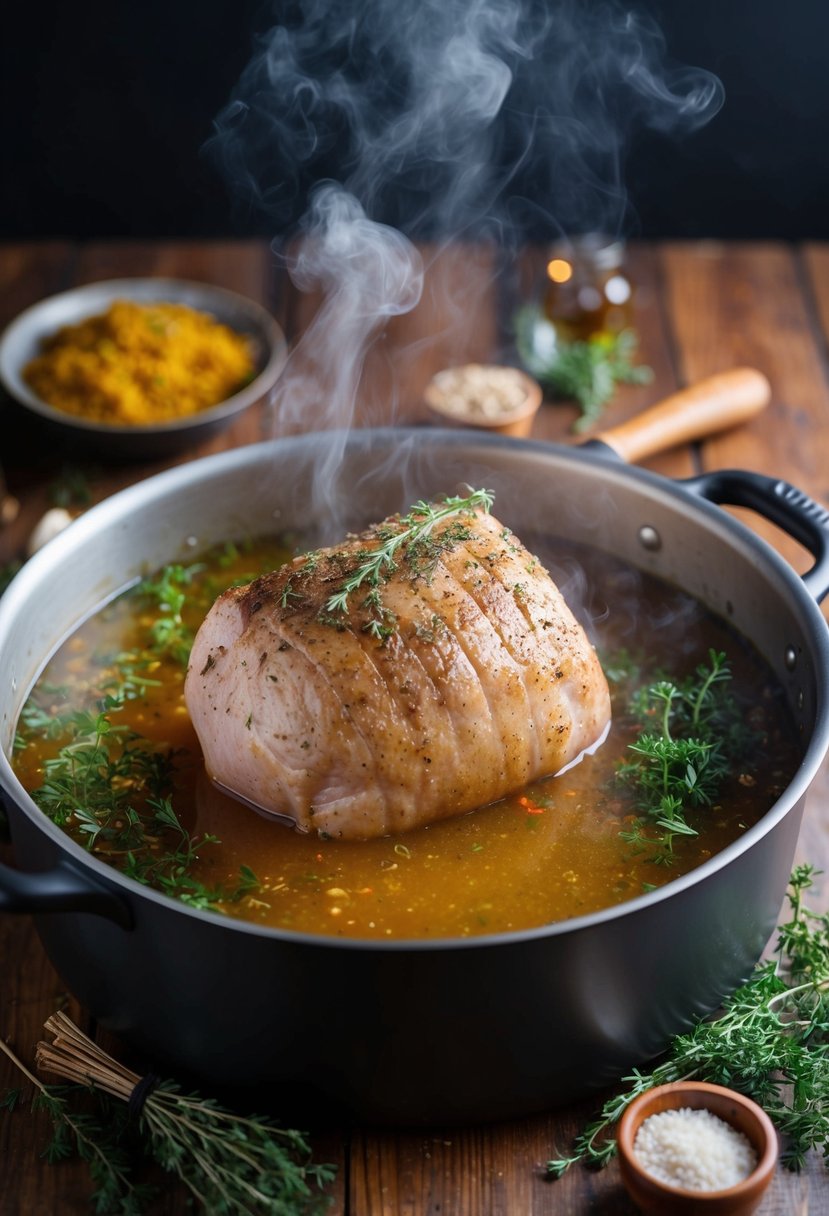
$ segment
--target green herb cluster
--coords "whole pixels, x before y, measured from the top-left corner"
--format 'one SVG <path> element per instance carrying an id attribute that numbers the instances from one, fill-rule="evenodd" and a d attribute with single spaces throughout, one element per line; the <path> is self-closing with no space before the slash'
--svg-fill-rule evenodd
<path id="1" fill-rule="evenodd" d="M 634 758 L 619 767 L 616 778 L 633 789 L 640 813 L 622 835 L 635 849 L 651 851 L 653 860 L 661 864 L 672 864 L 675 837 L 698 835 L 687 819 L 688 812 L 711 804 L 734 759 L 746 745 L 748 732 L 741 713 L 727 687 L 732 675 L 724 653 L 710 650 L 707 664 L 700 664 L 690 678 L 680 684 L 661 679 L 636 691 L 630 708 L 638 721 L 648 725 L 629 746 Z"/>
<path id="2" fill-rule="evenodd" d="M 792 1168 L 800 1168 L 809 1150 L 817 1149 L 829 1161 L 829 913 L 814 913 L 802 902 L 817 873 L 810 865 L 800 865 L 791 874 L 788 896 L 791 918 L 779 927 L 774 958 L 758 963 L 750 979 L 725 1001 L 720 1017 L 698 1022 L 689 1033 L 674 1037 L 665 1060 L 648 1074 L 636 1070 L 622 1080 L 626 1088 L 604 1104 L 598 1117 L 576 1138 L 571 1154 L 548 1161 L 547 1176 L 559 1177 L 575 1162 L 602 1167 L 616 1154 L 614 1128 L 624 1111 L 638 1095 L 655 1086 L 683 1080 L 701 1080 L 737 1089 L 763 1106 L 784 1137 L 783 1161 Z"/>
<path id="3" fill-rule="evenodd" d="M 314 1163 L 305 1133 L 285 1127 L 270 1117 L 238 1114 L 195 1092 L 186 1093 L 172 1080 L 162 1080 L 147 1099 L 137 1120 L 131 1120 L 127 1108 L 96 1088 L 97 1109 L 89 1107 L 90 1086 L 78 1084 L 47 1086 L 38 1080 L 2 1040 L 0 1047 L 36 1089 L 31 1109 L 45 1111 L 52 1122 L 52 1136 L 42 1155 L 52 1164 L 77 1156 L 87 1163 L 93 1186 L 90 1202 L 97 1213 L 141 1216 L 159 1197 L 159 1187 L 136 1180 L 136 1174 L 152 1161 L 184 1185 L 205 1216 L 304 1216 L 324 1210 L 329 1204 L 321 1190 L 335 1178 L 334 1166 Z M 20 1102 L 22 1091 L 14 1088 L 0 1098 L 0 1108 L 12 1112 Z M 86 1110 L 77 1105 L 86 1099 Z"/>
<path id="4" fill-rule="evenodd" d="M 556 337 L 551 323 L 547 322 L 554 338 L 548 351 L 539 348 L 536 333 L 540 321 L 538 310 L 528 306 L 517 313 L 515 325 L 517 350 L 523 364 L 552 395 L 574 401 L 581 411 L 573 427 L 576 432 L 585 431 L 595 423 L 621 383 L 638 384 L 649 383 L 654 376 L 649 366 L 633 363 L 638 343 L 636 334 L 631 328 L 618 333 L 600 332 L 587 339 L 566 340 Z"/>
<path id="5" fill-rule="evenodd" d="M 166 1171 L 177 1175 L 206 1213 L 248 1213 L 266 1216 L 285 1216 L 327 1206 L 327 1201 L 312 1202 L 315 1192 L 335 1179 L 335 1168 L 329 1165 L 312 1163 L 305 1133 L 284 1127 L 263 1116 L 242 1116 L 223 1109 L 215 1100 L 184 1093 L 172 1081 L 163 1082 L 146 1103 L 140 1119 L 141 1129 L 150 1140 L 152 1155 Z"/>
<path id="6" fill-rule="evenodd" d="M 78 1157 L 87 1164 L 93 1188 L 90 1199 L 96 1213 L 124 1216 L 139 1216 L 158 1194 L 156 1188 L 133 1179 L 133 1158 L 127 1147 L 129 1131 L 124 1115 L 114 1109 L 113 1104 L 101 1097 L 98 1111 L 77 1109 L 71 1104 L 73 1098 L 78 1098 L 85 1087 L 68 1085 L 44 1086 L 25 1070 L 37 1088 L 31 1102 L 31 1112 L 45 1112 L 52 1124 L 51 1136 L 41 1154 L 51 1166 Z M 22 1090 L 14 1089 L 6 1092 L 0 1106 L 12 1112 L 22 1099 Z M 20 1063 L 4 1045 L 0 1045 L 20 1068 Z"/>
<path id="7" fill-rule="evenodd" d="M 148 603 L 159 609 L 159 614 L 151 626 L 152 647 L 155 657 L 168 656 L 185 667 L 188 660 L 194 637 L 192 630 L 185 624 L 182 613 L 187 597 L 187 590 L 196 575 L 204 571 L 204 565 L 199 563 L 188 566 L 174 564 L 166 566 L 156 578 L 143 579 L 134 593 L 147 598 Z"/>
<path id="8" fill-rule="evenodd" d="M 446 498 L 440 505 L 419 501 L 395 523 L 382 526 L 376 531 L 379 543 L 375 548 L 358 553 L 358 565 L 326 601 L 321 618 L 335 625 L 343 620 L 348 611 L 349 597 L 365 585 L 367 592 L 360 605 L 371 613 L 365 629 L 380 641 L 386 640 L 396 629 L 396 616 L 383 604 L 380 588 L 397 571 L 400 558 L 405 557 L 414 577 L 431 578 L 441 555 L 469 537 L 469 529 L 459 523 L 448 528 L 436 539 L 432 535 L 435 526 L 452 515 L 473 513 L 478 508 L 488 512 L 493 504 L 493 496 L 488 490 L 476 490 L 466 497 L 455 496 Z"/>
<path id="9" fill-rule="evenodd" d="M 247 866 L 241 867 L 238 881 L 233 888 L 207 887 L 190 872 L 204 847 L 218 842 L 215 836 L 193 837 L 180 822 L 170 798 L 174 769 L 174 755 L 165 749 L 156 749 L 133 731 L 112 719 L 124 705 L 124 696 L 106 696 L 93 711 L 79 710 L 63 715 L 51 715 L 31 704 L 23 713 L 23 730 L 44 730 L 51 738 L 67 736 L 69 740 L 44 765 L 44 782 L 31 796 L 48 817 L 85 841 L 87 847 L 137 881 L 151 885 L 193 907 L 204 909 L 239 900 L 259 887 L 257 876 Z M 18 746 L 25 746 L 26 734 L 18 736 Z"/>
<path id="10" fill-rule="evenodd" d="M 194 836 L 186 830 L 174 807 L 176 755 L 168 748 L 153 744 L 117 720 L 126 703 L 142 696 L 161 681 L 148 673 L 161 664 L 181 671 L 186 666 L 194 634 L 185 620 L 185 607 L 195 579 L 205 571 L 204 564 L 171 565 L 136 585 L 129 594 L 146 605 L 145 636 L 134 649 L 112 656 L 99 684 L 104 694 L 89 708 L 55 713 L 52 702 L 66 699 L 66 690 L 42 683 L 23 711 L 14 745 L 20 750 L 36 735 L 59 743 L 56 755 L 44 762 L 43 785 L 31 792 L 35 802 L 57 824 L 85 843 L 86 847 L 135 880 L 150 885 L 194 908 L 209 909 L 244 898 L 260 888 L 256 874 L 243 865 L 235 882 L 226 886 L 204 884 L 191 872 L 205 849 L 220 842 L 212 835 Z M 239 558 L 236 547 L 226 553 L 227 565 Z"/>

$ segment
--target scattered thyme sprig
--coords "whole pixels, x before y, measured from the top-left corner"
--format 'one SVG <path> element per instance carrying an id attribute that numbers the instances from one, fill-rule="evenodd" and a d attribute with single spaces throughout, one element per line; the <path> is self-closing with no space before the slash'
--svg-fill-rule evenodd
<path id="1" fill-rule="evenodd" d="M 689 1033 L 673 1038 L 666 1059 L 648 1074 L 635 1070 L 623 1079 L 626 1088 L 606 1102 L 598 1115 L 576 1139 L 571 1154 L 548 1161 L 546 1175 L 558 1178 L 577 1161 L 596 1168 L 606 1165 L 617 1152 L 613 1129 L 626 1108 L 640 1094 L 659 1084 L 695 1079 L 723 1085 L 746 1094 L 763 1106 L 785 1138 L 783 1160 L 792 1169 L 800 1169 L 809 1150 L 818 1148 L 829 1161 L 829 913 L 816 913 L 804 906 L 803 894 L 812 887 L 817 871 L 809 865 L 799 865 L 791 875 L 787 897 L 792 919 L 779 926 L 774 958 L 757 963 L 751 978 L 724 1002 L 721 1016 L 698 1022 Z"/>
<path id="2" fill-rule="evenodd" d="M 652 381 L 653 373 L 650 367 L 632 363 L 637 347 L 637 337 L 633 331 L 627 330 L 618 334 L 604 333 L 594 335 L 586 340 L 576 340 L 560 344 L 556 358 L 541 375 L 541 383 L 556 395 L 574 400 L 582 411 L 572 426 L 576 433 L 589 429 L 600 417 L 606 404 L 611 400 L 618 384 L 644 384 Z"/>
<path id="3" fill-rule="evenodd" d="M 585 431 L 597 421 L 606 405 L 612 398 L 618 383 L 643 384 L 652 381 L 653 373 L 651 367 L 633 362 L 638 343 L 636 332 L 630 328 L 618 333 L 605 331 L 592 335 L 588 339 L 563 340 L 557 335 L 555 327 L 536 307 L 526 306 L 517 313 L 515 320 L 516 345 L 523 364 L 549 392 L 556 396 L 574 401 L 581 411 L 573 426 L 575 432 Z"/>
<path id="4" fill-rule="evenodd" d="M 267 1117 L 237 1114 L 196 1093 L 183 1093 L 176 1082 L 162 1079 L 147 1097 L 136 1121 L 143 1153 L 181 1181 L 208 1216 L 295 1216 L 321 1210 L 326 1198 L 319 1192 L 336 1177 L 333 1165 L 313 1164 L 305 1133 L 287 1128 Z M 0 1047 L 37 1090 L 36 1105 L 46 1109 L 52 1120 L 54 1135 L 46 1154 L 48 1160 L 61 1160 L 75 1152 L 88 1163 L 93 1182 L 95 1211 L 139 1216 L 156 1195 L 155 1189 L 133 1181 L 133 1161 L 125 1148 L 128 1116 L 125 1108 L 140 1078 L 92 1042 L 63 1012 L 49 1018 L 45 1028 L 54 1040 L 37 1044 L 37 1066 L 72 1083 L 59 1087 L 45 1086 L 0 1039 Z M 103 1117 L 75 1111 L 69 1101 L 89 1090 L 119 1100 L 109 1105 Z"/>
<path id="5" fill-rule="evenodd" d="M 203 848 L 219 842 L 213 835 L 192 836 L 180 822 L 170 799 L 175 757 L 168 750 L 154 748 L 133 731 L 112 719 L 124 705 L 124 697 L 107 696 L 99 702 L 95 711 L 75 711 L 60 718 L 59 726 L 70 738 L 44 766 L 44 783 L 32 792 L 33 799 L 48 817 L 83 840 L 88 848 L 137 881 L 153 886 L 194 908 L 204 909 L 239 900 L 259 887 L 258 878 L 248 866 L 241 867 L 238 881 L 233 888 L 207 887 L 191 871 Z M 22 721 L 26 730 L 42 729 L 52 735 L 55 723 L 32 707 Z"/>
<path id="6" fill-rule="evenodd" d="M 155 657 L 169 656 L 182 665 L 187 665 L 194 636 L 192 630 L 185 624 L 182 613 L 187 598 L 185 589 L 191 584 L 195 576 L 204 570 L 204 565 L 198 563 L 188 566 L 173 564 L 164 567 L 157 577 L 143 579 L 132 593 L 146 597 L 150 603 L 162 610 L 151 625 L 150 630 Z"/>
<path id="7" fill-rule="evenodd" d="M 427 541 L 436 525 L 452 515 L 471 513 L 480 508 L 488 513 L 495 499 L 490 491 L 480 489 L 465 497 L 455 496 L 447 498 L 439 505 L 420 500 L 393 525 L 386 525 L 378 530 L 378 547 L 360 553 L 358 565 L 327 600 L 321 618 L 335 623 L 347 614 L 349 597 L 364 585 L 369 588 L 361 606 L 368 608 L 372 615 L 365 629 L 381 640 L 386 639 L 395 627 L 394 615 L 382 603 L 379 589 L 393 574 L 398 567 L 398 556 L 405 552 L 411 554 L 417 575 L 429 576 L 429 568 L 435 564 L 441 550 L 436 553 L 428 550 Z M 461 539 L 457 532 L 447 539 L 447 547 Z"/>
<path id="8" fill-rule="evenodd" d="M 650 725 L 628 746 L 635 758 L 617 768 L 617 778 L 634 789 L 641 814 L 620 835 L 637 850 L 650 850 L 655 863 L 672 864 L 674 838 L 698 835 L 685 818 L 688 810 L 711 804 L 746 733 L 740 711 L 726 689 L 731 673 L 724 653 L 710 650 L 708 664 L 700 664 L 693 675 L 681 685 L 661 679 L 635 692 L 631 707 L 636 716 Z"/>
<path id="9" fill-rule="evenodd" d="M 103 1213 L 118 1212 L 126 1216 L 137 1216 L 155 1196 L 155 1189 L 132 1181 L 130 1160 L 120 1141 L 117 1124 L 108 1119 L 104 1120 L 89 1112 L 74 1110 L 68 1102 L 72 1092 L 80 1093 L 81 1086 L 47 1086 L 33 1074 L 7 1043 L 0 1037 L 0 1049 L 35 1089 L 30 1110 L 45 1112 L 51 1120 L 52 1135 L 42 1155 L 50 1165 L 76 1156 L 87 1163 L 94 1188 L 92 1198 L 96 1211 Z M 20 1104 L 23 1094 L 21 1089 L 7 1090 L 0 1104 L 0 1108 L 12 1113 Z"/>

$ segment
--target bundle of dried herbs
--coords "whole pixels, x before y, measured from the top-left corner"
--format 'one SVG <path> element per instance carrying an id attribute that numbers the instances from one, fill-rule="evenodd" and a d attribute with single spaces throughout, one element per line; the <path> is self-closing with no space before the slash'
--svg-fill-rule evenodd
<path id="1" fill-rule="evenodd" d="M 69 1085 L 47 1086 L 37 1078 L 1 1039 L 0 1047 L 35 1089 L 33 1108 L 47 1111 L 54 1131 L 44 1155 L 52 1163 L 77 1155 L 88 1164 L 93 1187 L 91 1201 L 96 1213 L 138 1216 L 156 1199 L 156 1188 L 136 1180 L 136 1169 L 148 1158 L 185 1185 L 205 1216 L 305 1216 L 328 1205 L 323 1189 L 335 1178 L 335 1168 L 330 1165 L 313 1163 L 306 1133 L 286 1128 L 269 1117 L 237 1114 L 196 1093 L 185 1093 L 175 1081 L 140 1077 L 99 1048 L 63 1013 L 55 1013 L 44 1026 L 53 1039 L 37 1044 L 36 1067 L 68 1081 Z M 23 1091 L 16 1090 L 5 1093 L 0 1106 L 10 1112 L 17 1106 Z M 99 1112 L 77 1104 L 91 1090 L 103 1099 Z M 134 1152 L 133 1133 L 137 1134 L 140 1157 Z"/>

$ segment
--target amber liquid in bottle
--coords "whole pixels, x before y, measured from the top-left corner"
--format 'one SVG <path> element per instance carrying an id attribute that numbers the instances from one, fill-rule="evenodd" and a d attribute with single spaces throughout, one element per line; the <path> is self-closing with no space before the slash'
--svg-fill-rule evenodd
<path id="1" fill-rule="evenodd" d="M 597 335 L 618 333 L 633 325 L 633 285 L 623 265 L 624 242 L 595 236 L 583 236 L 558 244 L 549 251 L 543 307 L 545 315 L 553 323 L 560 338 L 566 341 L 585 340 Z"/>

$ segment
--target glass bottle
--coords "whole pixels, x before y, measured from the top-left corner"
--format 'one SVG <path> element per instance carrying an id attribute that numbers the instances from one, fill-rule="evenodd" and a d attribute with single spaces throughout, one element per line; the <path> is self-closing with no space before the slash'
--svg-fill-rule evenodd
<path id="1" fill-rule="evenodd" d="M 549 251 L 543 300 L 543 312 L 556 329 L 559 338 L 566 341 L 583 340 L 602 333 L 617 334 L 633 325 L 633 285 L 624 265 L 624 241 L 597 234 L 585 234 L 557 242 Z"/>

